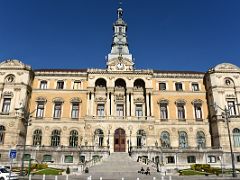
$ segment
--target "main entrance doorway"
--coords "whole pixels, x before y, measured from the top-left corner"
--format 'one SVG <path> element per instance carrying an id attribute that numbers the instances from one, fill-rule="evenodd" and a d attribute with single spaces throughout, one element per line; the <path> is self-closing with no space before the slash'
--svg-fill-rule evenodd
<path id="1" fill-rule="evenodd" d="M 125 130 L 124 130 L 120 128 L 115 130 L 114 139 L 114 152 L 125 152 L 126 141 L 126 137 Z"/>

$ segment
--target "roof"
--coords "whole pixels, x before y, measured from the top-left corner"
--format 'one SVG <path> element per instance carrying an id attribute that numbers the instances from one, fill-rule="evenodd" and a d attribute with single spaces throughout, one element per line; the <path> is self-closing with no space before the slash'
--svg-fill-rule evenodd
<path id="1" fill-rule="evenodd" d="M 35 69 L 34 72 L 87 72 L 87 69 Z"/>
<path id="2" fill-rule="evenodd" d="M 185 74 L 205 74 L 205 72 L 193 71 L 175 71 L 169 70 L 171 71 L 167 70 L 153 70 L 154 73 L 170 73 Z"/>

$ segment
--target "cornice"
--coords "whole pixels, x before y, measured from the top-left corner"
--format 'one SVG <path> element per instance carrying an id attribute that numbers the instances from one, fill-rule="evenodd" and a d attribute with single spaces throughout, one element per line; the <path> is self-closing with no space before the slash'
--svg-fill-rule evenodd
<path id="1" fill-rule="evenodd" d="M 178 78 L 193 79 L 202 79 L 204 78 L 204 74 L 199 74 L 195 73 L 197 74 L 180 73 L 154 73 L 153 78 Z"/>

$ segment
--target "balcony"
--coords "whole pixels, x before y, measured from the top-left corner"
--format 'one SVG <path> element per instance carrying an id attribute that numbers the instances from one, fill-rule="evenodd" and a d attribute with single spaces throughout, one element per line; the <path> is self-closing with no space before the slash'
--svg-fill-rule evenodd
<path id="1" fill-rule="evenodd" d="M 101 121 L 107 120 L 122 121 L 122 120 L 129 121 L 150 121 L 155 119 L 151 116 L 86 116 L 86 120 L 103 120 Z"/>

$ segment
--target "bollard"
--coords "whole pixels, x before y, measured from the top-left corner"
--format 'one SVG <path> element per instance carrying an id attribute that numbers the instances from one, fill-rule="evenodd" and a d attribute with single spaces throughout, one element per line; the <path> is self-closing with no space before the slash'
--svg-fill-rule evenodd
<path id="1" fill-rule="evenodd" d="M 100 177 L 100 180 L 102 180 L 102 177 Z"/>
<path id="2" fill-rule="evenodd" d="M 92 178 L 93 177 L 89 176 L 89 180 L 92 180 Z"/>
<path id="3" fill-rule="evenodd" d="M 136 179 L 139 180 L 139 178 Z"/>
<path id="4" fill-rule="evenodd" d="M 43 174 L 43 180 L 45 180 L 45 174 Z"/>
<path id="5" fill-rule="evenodd" d="M 122 179 L 123 180 L 124 180 L 123 176 Z"/>
<path id="6" fill-rule="evenodd" d="M 32 175 L 30 173 L 29 178 L 29 180 L 31 180 Z"/>
<path id="7" fill-rule="evenodd" d="M 55 176 L 55 180 L 58 180 L 58 176 Z"/>
<path id="8" fill-rule="evenodd" d="M 66 180 L 70 179 L 69 178 L 67 173 L 66 178 Z"/>
<path id="9" fill-rule="evenodd" d="M 172 178 L 173 177 L 169 176 L 169 180 L 172 180 Z"/>
<path id="10" fill-rule="evenodd" d="M 164 180 L 164 176 L 163 177 L 162 175 L 161 180 Z"/>
<path id="11" fill-rule="evenodd" d="M 156 180 L 156 177 L 153 177 L 153 180 Z"/>

